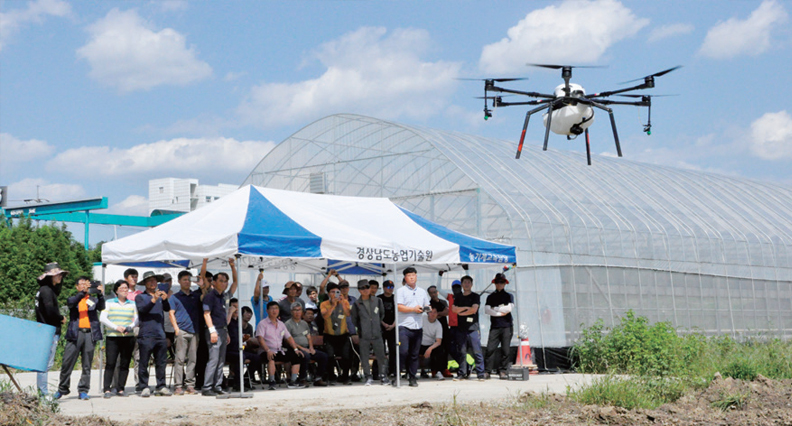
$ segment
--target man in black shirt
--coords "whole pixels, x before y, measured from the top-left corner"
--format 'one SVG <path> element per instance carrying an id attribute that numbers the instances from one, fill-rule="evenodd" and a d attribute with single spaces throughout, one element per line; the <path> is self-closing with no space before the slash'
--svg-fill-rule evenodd
<path id="1" fill-rule="evenodd" d="M 232 387 L 236 390 L 240 390 L 239 373 L 239 347 L 240 343 L 238 322 L 240 318 L 237 299 L 231 299 L 229 303 L 229 308 L 231 312 L 231 319 L 228 324 L 228 333 L 230 342 L 227 348 L 226 354 L 226 358 L 229 364 L 229 369 L 230 373 L 233 377 Z M 253 378 L 256 371 L 261 378 L 262 361 L 260 357 L 257 353 L 258 349 L 258 343 L 256 339 L 252 338 L 254 331 L 250 321 L 253 316 L 253 312 L 251 308 L 244 306 L 242 308 L 242 342 L 244 347 L 243 354 L 243 361 L 251 361 L 247 369 L 253 373 L 250 374 Z M 246 383 L 245 387 L 250 389 L 252 384 Z"/>
<path id="2" fill-rule="evenodd" d="M 486 351 L 487 370 L 492 371 L 496 371 L 501 379 L 508 379 L 508 370 L 510 366 L 510 347 L 513 331 L 513 321 L 511 313 L 514 303 L 513 295 L 504 291 L 505 285 L 509 283 L 503 274 L 498 273 L 493 280 L 496 290 L 486 298 L 485 313 L 490 316 L 491 323 Z M 500 344 L 501 353 L 500 360 L 495 356 Z"/>
<path id="3" fill-rule="evenodd" d="M 228 286 L 228 274 L 221 272 L 215 275 L 214 288 L 210 289 L 204 297 L 203 304 L 204 318 L 208 329 L 205 337 L 209 347 L 209 355 L 203 382 L 202 395 L 207 396 L 216 396 L 227 394 L 222 390 L 223 370 L 227 346 L 230 341 L 227 330 L 228 319 L 226 313 L 223 293 Z"/>
<path id="4" fill-rule="evenodd" d="M 395 313 L 396 307 L 394 293 L 394 283 L 390 280 L 383 281 L 383 294 L 376 296 L 383 301 L 384 309 L 384 318 L 382 322 L 382 328 L 383 338 L 387 347 L 388 353 L 388 370 L 391 375 L 399 374 L 396 370 L 396 357 L 399 355 L 396 346 L 396 332 Z"/>
<path id="5" fill-rule="evenodd" d="M 148 270 L 143 276 L 142 282 L 147 291 L 136 296 L 135 303 L 138 311 L 139 329 L 137 340 L 140 352 L 140 361 L 138 365 L 138 379 L 137 390 L 141 397 L 149 397 L 151 393 L 148 384 L 149 374 L 148 369 L 149 359 L 153 354 L 155 365 L 156 383 L 155 396 L 169 396 L 173 394 L 166 386 L 167 343 L 164 328 L 165 313 L 170 311 L 170 305 L 167 299 L 168 293 L 157 287 L 162 276 Z"/>
<path id="6" fill-rule="evenodd" d="M 54 363 L 54 358 L 61 333 L 61 324 L 65 322 L 65 318 L 60 313 L 57 299 L 60 293 L 62 280 L 69 272 L 60 269 L 58 263 L 54 262 L 46 265 L 43 274 L 37 278 L 38 283 L 40 287 L 35 297 L 35 309 L 37 322 L 50 325 L 55 327 L 55 333 L 52 344 L 50 348 L 48 365 L 47 370 L 51 369 Z M 48 371 L 37 373 L 37 386 L 42 395 L 48 395 Z"/>
<path id="7" fill-rule="evenodd" d="M 462 288 L 462 294 L 456 297 L 455 296 L 453 310 L 457 315 L 458 319 L 455 341 L 458 345 L 458 357 L 459 370 L 457 379 L 463 379 L 467 378 L 469 374 L 467 360 L 466 361 L 468 348 L 472 349 L 475 362 L 475 367 L 478 379 L 481 381 L 485 380 L 484 359 L 480 342 L 480 334 L 478 320 L 478 309 L 480 305 L 480 296 L 472 291 L 473 279 L 469 276 L 465 276 L 461 278 Z"/>

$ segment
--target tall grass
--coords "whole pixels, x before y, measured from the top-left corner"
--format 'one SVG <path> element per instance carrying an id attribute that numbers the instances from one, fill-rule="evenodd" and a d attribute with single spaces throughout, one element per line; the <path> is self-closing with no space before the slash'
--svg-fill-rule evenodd
<path id="1" fill-rule="evenodd" d="M 792 343 L 776 339 L 765 341 L 756 339 L 739 342 L 727 336 L 707 337 L 694 331 L 680 336 L 667 321 L 649 325 L 648 319 L 628 311 L 613 328 L 606 328 L 601 320 L 582 331 L 581 337 L 572 350 L 572 357 L 578 372 L 608 374 L 605 378 L 595 380 L 590 386 L 575 392 L 568 392 L 570 397 L 583 403 L 615 405 L 627 408 L 653 408 L 668 402 L 673 402 L 690 389 L 708 386 L 717 371 L 723 376 L 753 381 L 759 374 L 772 379 L 792 379 Z"/>

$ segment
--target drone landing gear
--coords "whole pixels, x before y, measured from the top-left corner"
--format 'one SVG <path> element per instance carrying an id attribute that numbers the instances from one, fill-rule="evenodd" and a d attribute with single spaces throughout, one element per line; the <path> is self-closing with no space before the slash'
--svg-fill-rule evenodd
<path id="1" fill-rule="evenodd" d="M 592 165 L 591 158 L 590 145 L 590 141 L 589 132 L 587 128 L 586 127 L 585 132 L 586 149 L 588 165 L 590 166 Z"/>
<path id="2" fill-rule="evenodd" d="M 532 110 L 528 111 L 525 118 L 524 124 L 518 146 L 518 147 L 515 159 L 520 159 L 522 149 L 523 147 L 526 130 L 528 126 L 530 117 L 532 114 L 539 112 L 552 106 L 552 103 L 548 103 Z M 544 150 L 548 149 L 547 148 L 547 134 L 545 138 L 545 143 Z M 548 121 L 548 130 L 550 124 Z M 552 114 L 549 115 L 552 116 Z"/>
<path id="3" fill-rule="evenodd" d="M 611 124 L 618 156 L 622 158 L 622 153 L 621 149 L 614 116 L 612 109 L 600 104 L 596 102 L 590 101 L 592 106 L 603 110 L 608 112 Z"/>

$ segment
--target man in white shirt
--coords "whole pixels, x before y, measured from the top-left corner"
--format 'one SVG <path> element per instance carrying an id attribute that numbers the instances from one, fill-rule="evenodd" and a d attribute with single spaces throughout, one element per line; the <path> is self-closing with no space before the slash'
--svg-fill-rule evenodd
<path id="1" fill-rule="evenodd" d="M 447 366 L 447 358 L 442 348 L 444 335 L 442 325 L 438 319 L 438 311 L 433 307 L 423 318 L 423 332 L 420 353 L 424 360 L 424 365 L 429 364 L 431 371 L 431 377 L 435 377 L 439 380 L 444 380 L 443 371 Z M 422 366 L 422 378 L 424 378 L 424 371 Z"/>
<path id="2" fill-rule="evenodd" d="M 423 312 L 430 310 L 430 298 L 425 290 L 417 286 L 417 272 L 415 268 L 409 267 L 403 271 L 404 277 L 403 281 L 404 285 L 396 291 L 396 300 L 398 312 L 399 352 L 401 363 L 406 368 L 410 387 L 417 387 L 417 374 L 422 336 L 422 327 L 423 323 L 422 316 Z"/>

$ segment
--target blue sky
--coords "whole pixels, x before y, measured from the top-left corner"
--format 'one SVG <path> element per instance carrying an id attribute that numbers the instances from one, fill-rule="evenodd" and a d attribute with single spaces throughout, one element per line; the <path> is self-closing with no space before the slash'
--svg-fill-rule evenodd
<path id="1" fill-rule="evenodd" d="M 492 120 L 482 121 L 481 83 L 456 80 L 460 77 L 529 77 L 512 87 L 548 93 L 561 82 L 559 72 L 528 68 L 526 62 L 609 66 L 605 69 L 576 69 L 572 79 L 592 93 L 621 87 L 618 83 L 682 64 L 683 68 L 658 79 L 656 88 L 646 93 L 680 95 L 654 99 L 652 136 L 641 132 L 646 109 L 618 107 L 616 117 L 626 159 L 727 174 L 791 185 L 792 158 L 792 34 L 789 23 L 790 1 L 566 1 L 560 2 L 386 1 L 124 1 L 6 0 L 0 4 L 0 185 L 9 185 L 11 200 L 34 198 L 38 185 L 41 197 L 53 201 L 107 195 L 111 213 L 145 215 L 149 179 L 164 177 L 195 177 L 207 184 L 240 184 L 256 164 L 277 143 L 316 119 L 335 113 L 352 112 L 419 125 L 514 140 L 519 137 L 525 108 L 497 109 Z M 592 149 L 597 154 L 614 155 L 612 136 L 603 113 L 592 127 Z M 551 148 L 582 150 L 582 143 L 551 136 Z M 540 145 L 544 132 L 537 119 L 529 129 L 527 143 Z M 98 227 L 91 229 L 96 241 L 112 237 L 112 231 Z"/>

